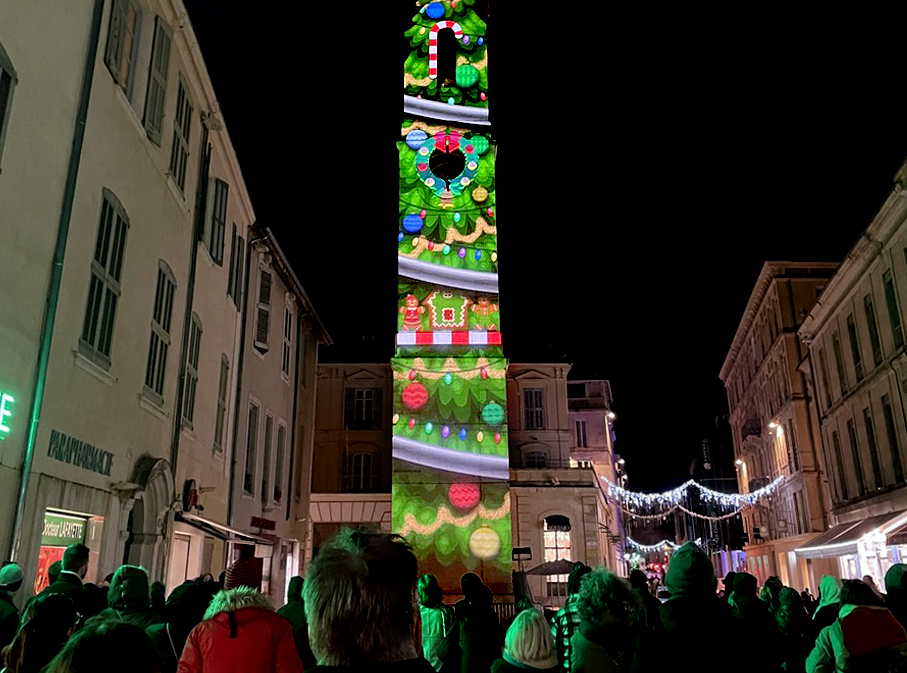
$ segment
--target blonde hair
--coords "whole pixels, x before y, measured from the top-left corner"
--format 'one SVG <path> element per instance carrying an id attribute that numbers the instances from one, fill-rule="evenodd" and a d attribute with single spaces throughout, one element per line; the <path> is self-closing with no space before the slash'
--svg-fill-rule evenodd
<path id="1" fill-rule="evenodd" d="M 550 659 L 555 653 L 553 640 L 549 626 L 544 617 L 539 611 L 533 608 L 524 610 L 517 615 L 506 634 L 504 651 L 511 657 L 523 663 L 530 664 Z"/>

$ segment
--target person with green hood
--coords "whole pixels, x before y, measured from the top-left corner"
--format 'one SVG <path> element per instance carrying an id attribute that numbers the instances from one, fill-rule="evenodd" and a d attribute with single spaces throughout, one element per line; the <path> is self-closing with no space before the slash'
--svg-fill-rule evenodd
<path id="1" fill-rule="evenodd" d="M 820 581 L 819 594 L 819 602 L 812 619 L 811 640 L 814 643 L 822 629 L 834 623 L 837 618 L 840 607 L 842 583 L 840 579 L 830 575 L 824 575 Z"/>
<path id="2" fill-rule="evenodd" d="M 900 623 L 907 628 L 907 564 L 900 563 L 896 563 L 889 568 L 885 576 L 886 602 L 886 606 Z"/>
<path id="3" fill-rule="evenodd" d="M 711 561 L 704 551 L 692 542 L 688 542 L 675 551 L 671 557 L 665 579 L 670 596 L 659 610 L 665 634 L 665 644 L 662 651 L 676 656 L 685 653 L 708 651 L 711 660 L 718 662 L 736 662 L 741 659 L 736 648 L 741 636 L 733 631 L 730 610 L 726 602 L 717 595 L 717 580 Z"/>
<path id="4" fill-rule="evenodd" d="M 87 625 L 103 621 L 114 620 L 124 621 L 144 629 L 152 625 L 160 622 L 160 616 L 151 608 L 148 576 L 145 570 L 141 567 L 129 565 L 122 565 L 114 574 L 108 592 L 108 608 L 88 620 Z"/>
<path id="5" fill-rule="evenodd" d="M 307 623 L 302 595 L 304 580 L 301 576 L 295 576 L 290 579 L 287 594 L 287 603 L 277 611 L 278 614 L 288 619 L 292 625 L 293 637 L 299 657 L 305 669 L 315 666 L 317 662 L 309 644 Z"/>

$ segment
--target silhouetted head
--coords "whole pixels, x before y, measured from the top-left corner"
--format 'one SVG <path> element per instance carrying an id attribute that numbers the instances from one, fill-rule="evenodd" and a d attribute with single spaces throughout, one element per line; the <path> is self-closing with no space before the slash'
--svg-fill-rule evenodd
<path id="1" fill-rule="evenodd" d="M 648 579 L 644 572 L 638 569 L 633 569 L 629 576 L 630 585 L 635 589 L 639 589 L 648 590 Z"/>
<path id="2" fill-rule="evenodd" d="M 421 606 L 428 608 L 435 608 L 442 604 L 442 591 L 435 576 L 427 573 L 419 577 L 417 588 L 419 602 Z"/>
<path id="3" fill-rule="evenodd" d="M 843 580 L 841 592 L 841 605 L 874 606 L 880 606 L 882 603 L 871 587 L 861 580 Z"/>
<path id="4" fill-rule="evenodd" d="M 131 673 L 158 673 L 150 641 L 144 630 L 137 626 L 122 621 L 102 621 L 79 631 L 69 640 L 63 649 L 45 669 L 45 673 L 122 673 L 125 665 Z"/>
<path id="5" fill-rule="evenodd" d="M 87 572 L 90 556 L 90 551 L 88 547 L 80 543 L 75 543 L 68 546 L 65 550 L 63 556 L 63 570 L 77 574 L 84 579 Z"/>
<path id="6" fill-rule="evenodd" d="M 557 654 L 549 626 L 543 615 L 535 609 L 529 609 L 519 612 L 506 633 L 504 653 L 530 669 L 547 669 L 557 666 L 558 661 Z"/>

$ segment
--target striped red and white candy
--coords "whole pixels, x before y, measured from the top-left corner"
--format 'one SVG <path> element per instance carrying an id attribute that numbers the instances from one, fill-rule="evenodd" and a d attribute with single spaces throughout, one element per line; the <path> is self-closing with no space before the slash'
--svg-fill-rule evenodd
<path id="1" fill-rule="evenodd" d="M 437 78 L 437 60 L 438 38 L 438 32 L 443 29 L 448 28 L 452 29 L 457 39 L 462 41 L 463 35 L 463 30 L 457 22 L 449 20 L 437 22 L 430 30 L 428 41 L 429 41 L 429 76 L 432 80 Z"/>

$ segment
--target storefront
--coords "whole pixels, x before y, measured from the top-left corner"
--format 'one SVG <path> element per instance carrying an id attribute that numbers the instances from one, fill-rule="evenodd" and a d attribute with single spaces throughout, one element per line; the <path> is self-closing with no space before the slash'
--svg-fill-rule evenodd
<path id="1" fill-rule="evenodd" d="M 907 554 L 907 510 L 873 516 L 853 522 L 838 524 L 816 538 L 808 545 L 796 550 L 797 556 L 817 564 L 824 560 L 832 560 L 836 565 L 829 574 L 834 574 L 843 579 L 860 579 L 867 575 L 873 578 L 878 587 L 884 587 L 884 576 L 888 569 Z"/>
<path id="2" fill-rule="evenodd" d="M 34 582 L 34 594 L 38 593 L 48 586 L 48 570 L 53 563 L 62 560 L 65 549 L 70 545 L 78 543 L 85 544 L 92 552 L 91 557 L 96 568 L 104 521 L 103 517 L 48 508 L 44 512 L 42 532 L 38 554 L 37 569 Z"/>

